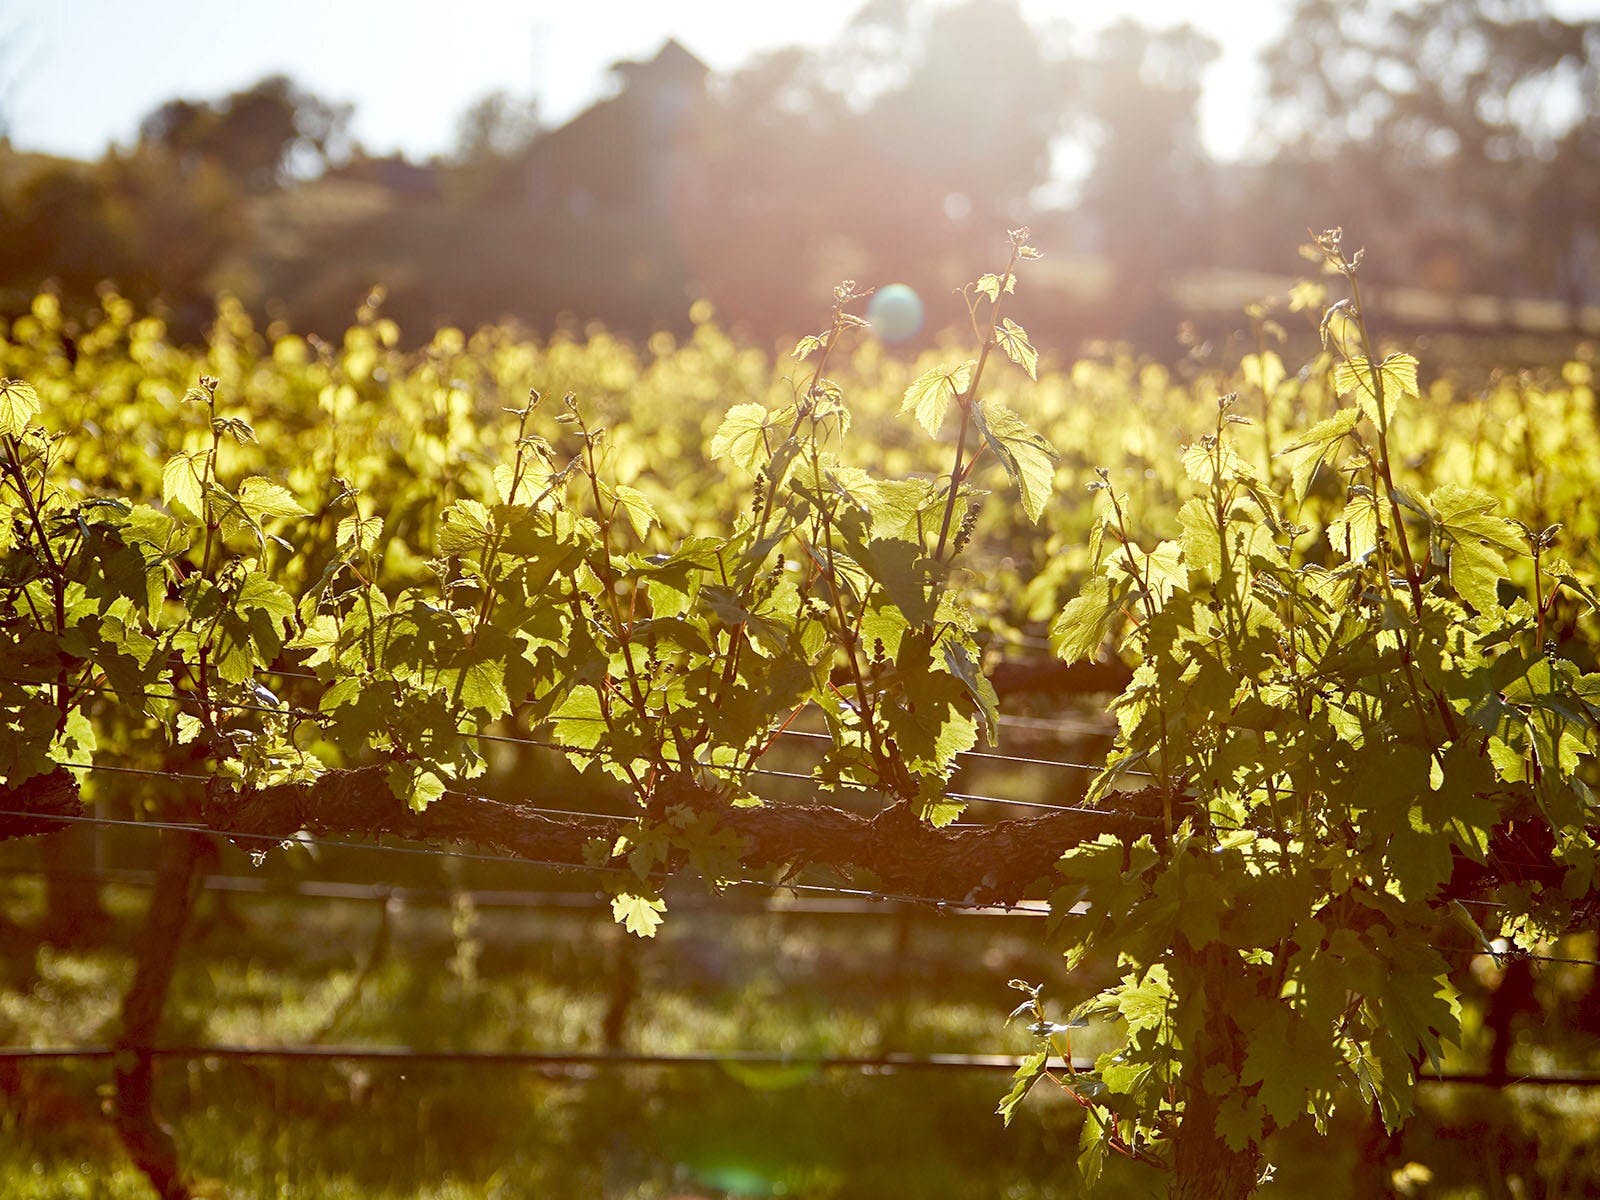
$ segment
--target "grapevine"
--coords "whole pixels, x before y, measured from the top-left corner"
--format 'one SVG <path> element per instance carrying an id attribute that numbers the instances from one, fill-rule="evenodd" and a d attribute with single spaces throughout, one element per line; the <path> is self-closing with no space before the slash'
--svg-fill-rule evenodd
<path id="1" fill-rule="evenodd" d="M 1174 1172 L 1174 1195 L 1248 1195 L 1268 1170 L 1273 1136 L 1359 1097 L 1395 1128 L 1411 1109 L 1417 1076 L 1460 1036 L 1458 993 L 1440 941 L 1467 932 L 1475 945 L 1527 953 L 1596 916 L 1594 543 L 1585 464 L 1599 448 L 1588 362 L 1549 380 L 1502 377 L 1476 393 L 1381 345 L 1338 230 L 1314 238 L 1329 281 L 1297 291 L 1311 357 L 1291 375 L 1285 329 L 1257 312 L 1254 352 L 1236 369 L 1191 362 L 1185 375 L 1115 357 L 1051 369 L 1005 308 L 1037 250 L 1014 230 L 1003 266 L 962 291 L 977 346 L 972 358 L 895 363 L 873 349 L 853 282 L 839 286 L 826 324 L 776 367 L 704 322 L 689 342 L 643 355 L 605 336 L 530 345 L 501 330 L 444 331 L 410 351 L 374 296 L 338 347 L 258 331 L 227 305 L 204 351 L 185 351 L 115 296 L 64 356 L 64 319 L 43 300 L 0 341 L 1 808 L 0 837 L 46 833 L 101 795 L 117 766 L 205 778 L 139 814 L 253 837 L 392 835 L 584 869 L 606 890 L 617 922 L 645 937 L 667 920 L 665 882 L 693 874 L 717 891 L 757 872 L 829 867 L 863 888 L 960 905 L 1009 905 L 1050 890 L 1051 937 L 1069 963 L 1115 962 L 1118 982 L 1083 996 L 1018 981 L 1037 1046 L 999 1107 L 1007 1120 L 1040 1079 L 1067 1089 L 1085 1113 L 1080 1173 L 1094 1184 L 1108 1153 Z M 1059 660 L 1124 668 L 1113 748 L 1089 788 L 1040 797 L 1040 814 L 975 825 L 954 775 L 963 757 L 998 739 L 1004 657 L 1046 635 Z M 486 798 L 486 782 L 530 752 L 557 754 L 613 790 L 623 821 Z M 822 749 L 801 803 L 762 794 L 764 756 L 803 729 Z M 1116 1046 L 1067 1077 L 1047 1065 L 1085 1022 L 1116 1029 Z M 1467 421 L 1515 424 L 1514 448 L 1461 435 Z M 136 1122 L 124 1137 L 161 1149 Z"/>

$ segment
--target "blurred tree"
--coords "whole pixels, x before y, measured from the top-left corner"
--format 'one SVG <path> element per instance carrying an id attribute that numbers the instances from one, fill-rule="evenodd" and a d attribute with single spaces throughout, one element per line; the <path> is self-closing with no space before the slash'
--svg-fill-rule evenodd
<path id="1" fill-rule="evenodd" d="M 0 32 L 0 142 L 9 142 L 12 125 L 12 94 L 16 86 L 13 42 L 8 33 Z"/>
<path id="2" fill-rule="evenodd" d="M 517 97 L 505 89 L 497 89 L 486 94 L 468 108 L 457 122 L 455 147 L 451 156 L 456 163 L 467 166 L 511 157 L 527 149 L 543 129 L 537 99 Z"/>
<path id="3" fill-rule="evenodd" d="M 202 161 L 215 162 L 249 191 L 265 191 L 277 186 L 293 175 L 315 168 L 324 169 L 348 148 L 348 125 L 353 112 L 352 105 L 329 102 L 299 87 L 286 77 L 276 74 L 214 103 L 176 98 L 161 105 L 140 124 L 140 142 L 167 150 L 187 169 L 192 170 Z"/>
<path id="4" fill-rule="evenodd" d="M 125 273 L 131 258 L 127 237 L 93 165 L 50 159 L 15 178 L 0 197 L 0 223 L 8 232 L 0 242 L 0 278 L 19 284 L 22 292 L 46 280 L 53 280 L 68 295 L 88 296 L 101 279 Z"/>
<path id="5" fill-rule="evenodd" d="M 1579 325 L 1578 310 L 1586 303 L 1600 301 L 1600 110 L 1591 107 L 1584 119 L 1562 138 L 1543 167 L 1529 197 L 1528 217 L 1515 226 L 1515 233 L 1538 280 L 1547 281 L 1572 308 L 1574 325 Z"/>
<path id="6" fill-rule="evenodd" d="M 1082 114 L 1092 129 L 1093 161 L 1081 195 L 1080 211 L 1094 222 L 1100 247 L 1116 273 L 1113 302 L 1130 322 L 1159 315 L 1146 312 L 1157 297 L 1158 285 L 1176 269 L 1205 260 L 1211 248 L 1205 231 L 1214 214 L 1211 164 L 1201 143 L 1198 108 L 1204 71 L 1219 53 L 1217 44 L 1187 25 L 1158 30 L 1125 18 L 1106 29 L 1082 67 Z M 1171 335 L 1171 322 L 1158 334 Z"/>
<path id="7" fill-rule="evenodd" d="M 470 204 L 483 198 L 494 189 L 507 187 L 507 175 L 516 174 L 528 151 L 543 131 L 537 99 L 519 97 L 504 89 L 497 89 L 486 94 L 465 110 L 457 122 L 455 144 L 450 157 L 454 166 L 452 194 L 461 202 Z"/>
<path id="8" fill-rule="evenodd" d="M 0 176 L 0 222 L 7 234 L 0 242 L 0 282 L 11 292 L 7 303 L 20 306 L 37 286 L 51 281 L 68 302 L 92 303 L 101 282 L 112 281 L 130 297 L 146 301 L 162 298 L 179 305 L 191 301 L 209 309 L 210 276 L 224 256 L 247 235 L 233 186 L 220 168 L 211 164 L 187 174 L 176 169 L 172 155 L 149 146 L 107 156 L 96 164 L 20 155 Z"/>
<path id="9" fill-rule="evenodd" d="M 139 144 L 157 146 L 173 155 L 180 163 L 193 164 L 209 154 L 219 116 L 210 103 L 174 98 L 163 103 L 145 117 L 139 126 Z"/>
<path id="10" fill-rule="evenodd" d="M 1049 175 L 1051 152 L 1073 98 L 1071 63 L 1050 29 L 1030 26 L 1016 0 L 973 0 L 941 5 L 922 0 L 869 0 L 833 43 L 814 49 L 789 48 L 766 55 L 720 83 L 695 147 L 705 184 L 683 200 L 681 226 L 694 279 L 726 316 L 747 319 L 760 329 L 796 329 L 814 318 L 816 300 L 841 277 L 907 282 L 927 292 L 943 292 L 966 277 L 951 265 L 992 249 L 996 232 L 1029 219 L 1031 195 Z"/>
<path id="11" fill-rule="evenodd" d="M 1264 129 L 1278 157 L 1270 184 L 1278 197 L 1322 197 L 1317 212 L 1338 212 L 1385 238 L 1383 260 L 1393 269 L 1438 285 L 1467 285 L 1498 291 L 1570 288 L 1571 258 L 1585 234 L 1562 209 L 1569 204 L 1592 215 L 1600 202 L 1593 172 L 1574 174 L 1600 101 L 1595 72 L 1600 56 L 1600 20 L 1560 20 L 1543 0 L 1430 0 L 1424 4 L 1381 0 L 1296 0 L 1282 38 L 1265 52 L 1270 95 Z M 1531 203 L 1557 218 L 1529 220 Z"/>
<path id="12" fill-rule="evenodd" d="M 236 190 L 223 168 L 206 165 L 186 177 L 175 171 L 170 156 L 145 148 L 128 152 L 109 154 L 97 173 L 115 220 L 123 232 L 127 256 L 126 275 L 117 281 L 140 296 L 162 296 L 174 303 L 193 302 L 210 312 L 212 287 L 211 278 L 220 263 L 249 237 L 251 231 Z"/>
<path id="13" fill-rule="evenodd" d="M 1073 65 L 1048 51 L 1048 39 L 1026 21 L 1016 0 L 969 0 L 961 4 L 933 9 L 912 52 L 903 80 L 878 96 L 864 117 L 875 150 L 946 193 L 962 194 L 981 211 L 991 209 L 1016 223 L 1031 192 L 1049 176 L 1051 149 L 1075 95 Z M 852 27 L 860 40 L 882 30 L 906 29 L 917 9 L 905 3 L 880 3 L 881 19 Z M 906 43 L 889 40 L 884 51 L 906 62 Z"/>

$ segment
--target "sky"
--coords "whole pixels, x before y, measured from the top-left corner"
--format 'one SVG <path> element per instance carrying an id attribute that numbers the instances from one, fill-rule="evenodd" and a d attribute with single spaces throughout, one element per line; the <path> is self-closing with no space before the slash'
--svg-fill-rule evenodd
<path id="1" fill-rule="evenodd" d="M 717 71 L 733 70 L 754 53 L 786 45 L 827 43 L 845 27 L 861 0 L 524 0 L 276 0 L 0 0 L 0 94 L 19 148 L 94 158 L 111 143 L 130 144 L 141 116 L 171 97 L 215 98 L 273 72 L 285 72 L 321 96 L 356 103 L 354 134 L 369 152 L 425 156 L 450 149 L 460 112 L 492 88 L 537 94 L 545 121 L 559 124 L 604 92 L 613 61 L 651 56 L 667 36 L 675 36 Z M 1283 0 L 1245 0 L 1209 6 L 1174 0 L 1109 0 L 1091 5 L 1063 0 L 1021 0 L 1030 18 L 1063 19 L 1085 32 L 1129 12 L 1154 25 L 1193 22 L 1224 45 L 1223 57 L 1211 72 L 1201 121 L 1210 149 L 1231 158 L 1248 137 L 1251 99 L 1259 80 L 1251 59 L 1278 32 Z"/>
<path id="2" fill-rule="evenodd" d="M 171 97 L 214 99 L 271 73 L 284 72 L 319 95 L 356 104 L 353 134 L 371 154 L 402 150 L 417 158 L 449 150 L 461 111 L 491 89 L 537 95 L 545 121 L 559 124 L 606 91 L 611 62 L 651 56 L 667 36 L 675 36 L 717 71 L 729 71 L 762 50 L 798 43 L 825 44 L 844 29 L 860 0 L 435 0 L 0 0 L 0 97 L 18 147 L 80 157 L 96 157 L 111 143 L 130 144 L 142 116 Z M 1251 137 L 1262 77 L 1255 57 L 1277 35 L 1286 16 L 1287 0 L 1233 0 L 1208 5 L 1179 0 L 1020 0 L 1030 19 L 1066 21 L 1086 34 L 1125 14 L 1159 26 L 1187 21 L 1215 38 L 1223 52 L 1208 74 L 1201 112 L 1202 135 L 1213 155 L 1239 158 Z M 1558 0 L 1552 7 L 1566 15 L 1600 15 L 1600 0 Z"/>

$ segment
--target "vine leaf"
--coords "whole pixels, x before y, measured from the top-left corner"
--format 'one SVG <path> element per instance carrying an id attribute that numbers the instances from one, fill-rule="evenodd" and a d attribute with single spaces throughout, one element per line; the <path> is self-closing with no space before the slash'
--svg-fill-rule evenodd
<path id="1" fill-rule="evenodd" d="M 1378 502 L 1369 491 L 1351 497 L 1340 515 L 1329 521 L 1326 531 L 1327 540 L 1334 551 L 1353 562 L 1362 560 L 1377 548 L 1380 513 Z"/>
<path id="2" fill-rule="evenodd" d="M 930 435 L 937 437 L 951 401 L 967 391 L 976 363 L 970 360 L 954 367 L 936 367 L 919 376 L 905 391 L 900 409 L 900 413 L 912 412 L 916 419 Z"/>
<path id="3" fill-rule="evenodd" d="M 493 719 L 508 715 L 512 707 L 505 683 L 506 663 L 500 658 L 479 658 L 465 663 L 457 669 L 439 672 L 443 680 L 453 677 L 453 689 L 460 704 L 468 710 L 481 710 Z"/>
<path id="4" fill-rule="evenodd" d="M 40 410 L 40 404 L 35 388 L 23 381 L 9 378 L 0 380 L 0 435 L 11 436 L 20 436 Z"/>
<path id="5" fill-rule="evenodd" d="M 1257 1104 L 1240 1093 L 1233 1093 L 1223 1098 L 1217 1109 L 1214 1124 L 1217 1132 L 1232 1150 L 1241 1151 L 1261 1138 L 1263 1133 L 1261 1118 Z"/>
<path id="6" fill-rule="evenodd" d="M 487 507 L 479 501 L 467 499 L 457 501 L 443 512 L 438 540 L 439 550 L 449 554 L 475 553 L 487 547 L 493 539 L 494 521 Z"/>
<path id="7" fill-rule="evenodd" d="M 1515 527 L 1503 518 L 1493 515 L 1497 502 L 1493 497 L 1473 489 L 1447 484 L 1435 490 L 1428 498 L 1429 515 L 1435 527 L 1449 543 L 1449 579 L 1456 592 L 1480 613 L 1498 609 L 1498 583 L 1507 573 L 1505 554 L 1516 550 Z"/>
<path id="8" fill-rule="evenodd" d="M 1344 408 L 1298 435 L 1298 440 L 1278 452 L 1277 457 L 1283 458 L 1290 469 L 1292 490 L 1296 499 L 1303 501 L 1318 468 L 1334 448 L 1352 432 L 1362 415 L 1360 408 Z"/>
<path id="9" fill-rule="evenodd" d="M 262 476 L 251 476 L 242 481 L 238 494 L 239 505 L 256 521 L 274 518 L 303 518 L 311 515 L 286 488 Z"/>
<path id="10" fill-rule="evenodd" d="M 421 812 L 446 792 L 445 784 L 436 772 L 414 762 L 398 762 L 391 765 L 388 771 L 388 783 L 397 798 L 405 800 L 413 811 Z"/>
<path id="11" fill-rule="evenodd" d="M 917 806 L 919 817 L 935 828 L 942 828 L 951 824 L 960 818 L 966 807 L 965 802 L 950 800 L 942 795 L 942 788 L 936 788 L 933 797 L 919 800 Z"/>
<path id="12" fill-rule="evenodd" d="M 752 473 L 765 467 L 769 457 L 765 435 L 766 430 L 773 424 L 773 414 L 763 405 L 756 403 L 743 403 L 731 407 L 711 440 L 709 451 L 712 458 L 726 458 Z"/>
<path id="13" fill-rule="evenodd" d="M 1116 608 L 1112 600 L 1110 580 L 1103 576 L 1097 576 L 1087 580 L 1078 596 L 1069 602 L 1053 623 L 1050 630 L 1050 641 L 1053 652 L 1069 663 L 1097 656 L 1104 641 Z"/>
<path id="14" fill-rule="evenodd" d="M 637 489 L 627 485 L 618 485 L 615 489 L 615 494 L 626 514 L 631 525 L 640 539 L 645 538 L 651 526 L 660 522 L 656 512 L 650 501 Z"/>
<path id="15" fill-rule="evenodd" d="M 1039 1051 L 1027 1056 L 1019 1066 L 1012 1078 L 1012 1086 L 997 1106 L 996 1113 L 1001 1116 L 1004 1124 L 1008 1127 L 1017 1109 L 1034 1085 L 1046 1072 L 1047 1052 Z"/>
<path id="16" fill-rule="evenodd" d="M 895 671 L 904 688 L 906 703 L 890 706 L 882 713 L 885 724 L 896 739 L 909 767 L 920 774 L 945 774 L 958 754 L 972 748 L 977 739 L 977 725 L 970 714 L 971 695 L 961 679 L 934 665 L 928 637 L 919 632 L 904 636 L 895 663 Z"/>
<path id="17" fill-rule="evenodd" d="M 1026 331 L 1019 325 L 1008 317 L 1002 319 L 1001 324 L 995 331 L 995 337 L 1007 355 L 1027 372 L 1031 379 L 1037 379 L 1038 352 L 1029 340 Z"/>
<path id="18" fill-rule="evenodd" d="M 1388 414 L 1393 412 L 1395 402 L 1406 397 L 1419 398 L 1418 360 L 1410 354 L 1394 353 L 1385 357 L 1377 364 L 1377 377 L 1382 390 L 1385 413 L 1380 415 L 1374 390 L 1372 365 L 1367 358 L 1359 356 L 1341 362 L 1334 370 L 1334 386 L 1341 395 L 1354 393 L 1358 406 L 1376 423 L 1384 426 Z"/>
<path id="19" fill-rule="evenodd" d="M 1014 484 L 1018 487 L 1023 506 L 1031 521 L 1038 522 L 1053 488 L 1057 451 L 1047 439 L 1027 426 L 1020 416 L 996 401 L 985 400 L 973 407 L 973 414 L 984 440 L 1004 465 Z"/>
<path id="20" fill-rule="evenodd" d="M 202 482 L 207 451 L 182 452 L 169 459 L 163 469 L 163 503 L 170 508 L 177 506 L 193 517 L 201 516 L 204 512 Z"/>
<path id="21" fill-rule="evenodd" d="M 1278 1126 L 1289 1126 L 1305 1111 L 1306 1091 L 1304 1076 L 1306 1065 L 1305 1047 L 1296 1047 L 1294 1035 L 1298 1028 L 1288 1012 L 1279 1006 L 1274 1006 L 1256 1028 L 1258 1035 L 1252 1038 L 1238 1079 L 1246 1085 L 1260 1085 L 1256 1099 Z"/>
<path id="22" fill-rule="evenodd" d="M 664 919 L 665 902 L 658 898 L 627 893 L 622 893 L 613 897 L 611 904 L 614 920 L 623 925 L 626 931 L 642 938 L 653 938 Z"/>
<path id="23" fill-rule="evenodd" d="M 1136 985 L 1131 974 L 1123 981 L 1125 985 L 1116 999 L 1118 1012 L 1130 1030 L 1148 1029 L 1155 1030 L 1170 1022 L 1175 1001 L 1169 974 L 1165 966 L 1159 962 L 1151 967 Z"/>
<path id="24" fill-rule="evenodd" d="M 295 604 L 286 590 L 260 572 L 249 572 L 243 579 L 237 591 L 225 607 L 221 607 L 221 593 L 210 591 L 204 600 L 196 603 L 194 612 L 204 613 L 209 605 L 218 605 L 213 645 L 214 659 L 218 674 L 229 682 L 242 683 L 252 678 L 258 668 L 274 660 L 283 647 L 283 626 L 294 621 Z"/>
<path id="25" fill-rule="evenodd" d="M 943 646 L 945 663 L 949 672 L 964 684 L 984 719 L 983 731 L 986 743 L 991 746 L 997 745 L 997 730 L 999 715 L 999 700 L 993 684 L 982 672 L 980 665 L 968 647 L 960 642 L 946 641 Z"/>
<path id="26" fill-rule="evenodd" d="M 374 551 L 382 535 L 383 521 L 381 517 L 376 515 L 363 517 L 358 514 L 353 514 L 340 520 L 336 532 L 336 543 L 342 548 L 353 548 L 356 552 L 367 553 Z"/>
<path id="27" fill-rule="evenodd" d="M 1002 290 L 1008 293 L 1015 293 L 1016 276 L 1014 272 L 1008 272 L 1003 278 L 993 273 L 986 273 L 977 280 L 974 286 L 976 291 L 985 296 L 992 302 L 997 301 Z"/>
<path id="28" fill-rule="evenodd" d="M 550 715 L 550 724 L 553 736 L 558 743 L 580 750 L 590 750 L 599 746 L 606 734 L 607 727 L 599 693 L 592 685 L 584 684 L 570 690 Z M 594 760 L 591 755 L 575 756 L 576 763 L 581 769 Z"/>

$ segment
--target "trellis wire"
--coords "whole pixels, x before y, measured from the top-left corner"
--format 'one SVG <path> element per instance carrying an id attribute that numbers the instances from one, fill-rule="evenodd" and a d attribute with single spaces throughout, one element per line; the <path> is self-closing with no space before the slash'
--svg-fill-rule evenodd
<path id="1" fill-rule="evenodd" d="M 757 1051 L 697 1052 L 680 1054 L 430 1050 L 413 1048 L 298 1045 L 258 1046 L 196 1044 L 128 1047 L 105 1046 L 0 1048 L 0 1061 L 107 1060 L 125 1054 L 192 1061 L 242 1059 L 419 1063 L 434 1065 L 518 1066 L 554 1069 L 750 1067 L 885 1074 L 902 1071 L 1015 1072 L 1024 1060 L 1018 1056 L 963 1054 L 891 1054 L 860 1056 L 830 1055 L 807 1057 Z M 1588 1088 L 1600 1086 L 1600 1074 L 1524 1073 L 1512 1075 L 1462 1071 L 1418 1075 L 1417 1085 L 1458 1085 L 1502 1088 L 1523 1086 Z M 1053 1072 L 1088 1073 L 1094 1070 L 1092 1061 L 1052 1058 L 1044 1065 Z"/>
<path id="2" fill-rule="evenodd" d="M 879 903 L 903 903 L 984 916 L 1049 917 L 1050 908 L 1022 901 L 1012 907 L 811 884 L 781 884 L 758 880 L 735 880 L 726 886 L 778 888 L 819 894 L 853 896 Z M 1497 963 L 1522 960 L 1561 965 L 1600 967 L 1600 959 L 1550 955 L 1514 950 L 1473 949 L 1432 945 L 1428 948 L 1449 955 L 1493 958 Z M 175 829 L 225 838 L 253 838 L 283 842 L 273 835 L 242 834 L 195 824 L 123 820 L 89 817 L 47 816 L 38 819 L 153 829 Z M 314 843 L 375 851 L 394 850 L 443 857 L 485 858 L 450 851 L 356 843 L 320 842 Z M 392 896 L 403 899 L 406 890 L 384 885 L 371 885 L 361 894 L 333 895 L 312 898 L 377 900 Z M 599 868 L 506 856 L 490 856 L 491 860 L 585 872 L 623 870 L 619 868 Z M 463 894 L 483 897 L 484 907 L 543 907 L 539 903 L 517 904 L 503 898 L 496 904 L 495 896 L 533 895 L 529 893 L 478 893 L 450 891 L 448 896 Z M 259 888 L 225 886 L 219 889 L 272 895 L 313 893 L 297 892 L 294 885 L 262 882 Z M 86 872 L 72 878 L 80 882 L 136 882 L 130 879 L 118 879 L 104 873 Z M 68 873 L 40 868 L 27 873 L 68 880 Z M 311 881 L 314 886 L 356 888 L 362 885 L 343 885 L 330 881 Z M 0 809 L 0 816 L 38 816 Z M 836 909 L 836 915 L 849 915 L 866 910 Z M 784 912 L 783 906 L 774 906 L 767 911 Z M 575 902 L 564 907 L 578 908 L 586 906 Z M 238 884 L 259 882 L 239 879 Z M 1083 915 L 1076 910 L 1065 915 Z"/>
<path id="3" fill-rule="evenodd" d="M 216 708 L 255 712 L 301 720 L 326 720 L 327 713 L 290 705 L 274 706 L 203 698 L 195 694 L 153 692 L 146 689 L 120 689 L 101 684 L 78 684 L 76 690 L 105 694 L 194 704 Z M 1096 773 L 1104 769 L 1102 765 L 1065 760 L 1001 754 L 987 751 L 965 750 L 956 752 L 959 757 L 1011 765 L 1031 765 Z M 528 745 L 574 754 L 598 756 L 593 750 L 542 740 L 476 731 L 459 730 L 460 735 L 504 743 Z M 777 735 L 798 739 L 833 740 L 826 734 L 788 728 L 777 730 Z M 48 682 L 0 676 L 0 681 L 30 686 L 48 686 Z M 299 672 L 265 671 L 295 678 L 316 680 L 316 676 Z M 1125 775 L 1153 779 L 1151 772 L 1129 771 Z M 587 718 L 599 722 L 604 718 Z"/>
<path id="4" fill-rule="evenodd" d="M 445 905 L 464 897 L 480 908 L 598 912 L 604 907 L 595 892 L 540 892 L 508 889 L 428 888 L 386 884 L 359 884 L 333 880 L 276 880 L 224 874 L 203 876 L 200 885 L 214 891 L 286 899 L 343 900 L 362 903 L 391 900 L 406 904 Z M 912 905 L 913 900 L 866 903 L 854 900 L 785 901 L 767 897 L 751 908 L 680 899 L 674 901 L 674 910 L 714 913 L 814 916 L 893 916 L 920 910 L 893 905 Z M 95 885 L 153 887 L 155 872 L 117 869 L 74 871 L 24 865 L 0 868 L 0 875 Z M 1049 916 L 1049 909 L 1041 904 L 1024 902 L 1009 908 L 996 905 L 953 908 L 961 916 L 1036 918 Z M 942 902 L 929 900 L 920 904 L 937 905 Z"/>
<path id="5" fill-rule="evenodd" d="M 80 689 L 105 694 L 195 704 L 205 707 L 256 712 L 302 720 L 324 720 L 328 714 L 291 706 L 275 707 L 234 701 L 210 700 L 191 694 L 153 692 L 142 689 L 117 689 L 102 685 L 79 685 Z M 599 760 L 608 758 L 602 751 L 547 740 L 481 731 L 456 730 L 461 736 L 495 743 L 532 747 Z M 947 792 L 947 798 L 966 803 L 985 803 L 1055 812 L 1073 812 L 1092 815 L 1104 815 L 1104 810 L 1078 806 L 965 793 Z M 1090 764 L 1002 755 L 976 751 L 960 752 L 987 760 L 1024 765 L 1041 765 L 1092 771 L 1101 769 Z M 723 764 L 710 769 L 738 774 L 802 780 L 816 785 L 825 782 L 805 774 L 760 767 Z M 829 781 L 831 785 L 868 793 L 883 794 L 883 789 L 858 781 Z M 783 734 L 827 739 L 827 735 L 782 729 Z M 31 685 L 37 682 L 0 676 L 0 680 Z M 1127 771 L 1128 776 L 1151 777 L 1147 771 Z M 1148 820 L 1154 823 L 1154 818 L 1128 817 L 1134 821 Z"/>
<path id="6" fill-rule="evenodd" d="M 289 836 L 220 829 L 198 823 L 111 818 L 30 812 L 23 810 L 0 810 L 0 817 L 105 826 L 186 832 L 232 840 L 247 840 L 282 845 L 296 841 Z M 599 866 L 463 851 L 315 838 L 312 844 L 325 847 L 535 866 L 583 874 L 620 874 L 634 876 L 627 868 Z M 782 888 L 793 892 L 850 896 L 876 902 L 903 902 L 945 909 L 992 909 L 1000 906 L 978 902 L 929 897 L 877 890 L 835 887 L 827 885 L 747 879 L 725 880 L 724 887 Z M 136 772 L 160 776 L 162 772 Z"/>

